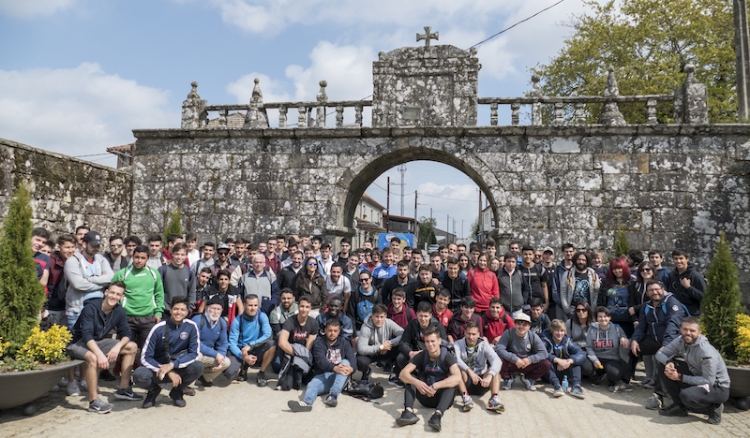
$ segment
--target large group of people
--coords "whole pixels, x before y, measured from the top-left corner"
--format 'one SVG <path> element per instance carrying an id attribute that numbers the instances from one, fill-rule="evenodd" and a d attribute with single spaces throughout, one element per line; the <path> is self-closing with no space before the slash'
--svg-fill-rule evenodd
<path id="1" fill-rule="evenodd" d="M 244 238 L 204 243 L 199 248 L 194 234 L 163 237 L 109 236 L 109 252 L 105 252 L 101 235 L 84 226 L 53 241 L 46 229 L 33 230 L 32 246 L 38 265 L 38 275 L 48 294 L 43 317 L 72 331 L 68 354 L 85 363 L 61 382 L 72 397 L 88 390 L 90 412 L 107 413 L 113 406 L 97 396 L 98 379 L 121 380 L 115 398 L 142 402 L 142 408 L 154 407 L 164 384 L 171 384 L 169 396 L 178 408 L 186 405 L 185 396 L 195 395 L 194 385 L 224 386 L 241 379 L 265 388 L 274 379 L 276 391 L 304 391 L 304 396 L 287 404 L 293 412 L 309 412 L 319 395 L 334 408 L 350 380 L 371 380 L 373 371 L 381 368 L 393 387 L 403 389 L 404 409 L 396 422 L 401 427 L 419 422 L 414 402 L 435 410 L 426 423 L 440 431 L 441 419 L 459 395 L 464 412 L 475 408 L 475 399 L 490 394 L 485 405 L 489 411 L 504 412 L 499 393 L 519 382 L 526 390 L 535 391 L 540 381 L 552 386 L 552 396 L 585 399 L 584 384 L 605 385 L 612 393 L 631 391 L 637 363 L 644 361 L 645 373 L 639 384 L 654 391 L 643 404 L 665 416 L 683 416 L 690 412 L 707 414 L 709 423 L 720 424 L 730 385 L 724 361 L 701 333 L 699 319 L 705 281 L 682 250 L 671 251 L 674 268 L 666 269 L 659 251 L 632 251 L 605 264 L 601 251 L 577 251 L 569 242 L 561 246 L 562 259 L 556 263 L 554 248 L 535 248 L 514 242 L 499 256 L 495 242 L 444 245 L 427 255 L 395 238 L 382 250 L 367 242 L 355 250 L 346 237 L 336 247 L 317 236 L 277 236 L 253 242 Z M 145 394 L 134 393 L 133 386 L 146 390 Z"/>

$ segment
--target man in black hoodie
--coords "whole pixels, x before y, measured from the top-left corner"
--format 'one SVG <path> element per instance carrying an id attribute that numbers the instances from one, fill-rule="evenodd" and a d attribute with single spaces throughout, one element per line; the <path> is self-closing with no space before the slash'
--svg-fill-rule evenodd
<path id="1" fill-rule="evenodd" d="M 470 292 L 468 280 L 462 276 L 460 274 L 459 264 L 457 258 L 449 257 L 446 263 L 446 275 L 443 276 L 441 283 L 443 287 L 449 291 L 450 295 L 450 300 L 449 309 L 455 314 L 460 312 L 461 304 L 461 300 L 465 297 L 470 296 Z"/>
<path id="2" fill-rule="evenodd" d="M 705 279 L 694 267 L 689 261 L 688 255 L 682 250 L 676 249 L 672 252 L 672 256 L 675 268 L 670 274 L 666 285 L 667 291 L 673 293 L 676 299 L 685 305 L 691 316 L 700 317 L 701 311 L 700 307 L 706 285 Z"/>
<path id="3" fill-rule="evenodd" d="M 110 363 L 116 361 L 118 357 L 122 356 L 120 388 L 113 394 L 117 399 L 136 401 L 144 398 L 134 393 L 130 384 L 131 373 L 137 350 L 136 344 L 130 340 L 131 335 L 126 313 L 119 303 L 125 293 L 125 284 L 120 281 L 115 281 L 105 290 L 103 299 L 92 299 L 87 302 L 73 328 L 73 338 L 67 349 L 67 353 L 71 358 L 85 360 L 87 365 L 85 377 L 89 393 L 89 411 L 103 414 L 111 411 L 112 405 L 98 398 L 97 389 L 99 373 L 99 369 L 109 369 Z M 103 337 L 116 327 L 119 340 Z"/>
<path id="4" fill-rule="evenodd" d="M 398 369 L 402 369 L 416 355 L 425 348 L 424 339 L 424 331 L 429 327 L 435 327 L 439 335 L 442 340 L 447 340 L 447 338 L 444 326 L 432 315 L 432 305 L 428 302 L 424 301 L 417 304 L 417 318 L 412 320 L 406 325 L 399 344 L 399 354 L 397 358 Z M 399 381 L 389 382 L 389 384 L 403 388 L 403 384 Z"/>

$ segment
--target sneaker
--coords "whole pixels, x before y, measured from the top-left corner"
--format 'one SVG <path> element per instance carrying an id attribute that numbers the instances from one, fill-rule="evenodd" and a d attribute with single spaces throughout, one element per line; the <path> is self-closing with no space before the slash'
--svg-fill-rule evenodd
<path id="1" fill-rule="evenodd" d="M 125 389 L 120 388 L 114 393 L 114 397 L 121 400 L 136 401 L 142 400 L 144 397 L 140 395 L 133 392 L 132 387 L 129 387 Z"/>
<path id="2" fill-rule="evenodd" d="M 465 411 L 469 411 L 473 408 L 474 408 L 475 404 L 471 396 L 466 394 L 462 396 L 463 404 L 463 410 Z"/>
<path id="3" fill-rule="evenodd" d="M 707 421 L 709 424 L 718 425 L 721 423 L 724 406 L 723 404 L 719 404 L 719 406 L 713 409 L 708 412 L 708 419 Z"/>
<path id="4" fill-rule="evenodd" d="M 362 374 L 361 380 L 364 380 L 369 381 L 371 376 L 372 370 L 368 367 Z M 395 374 L 391 374 L 389 378 L 389 381 L 391 377 L 395 376 Z"/>
<path id="5" fill-rule="evenodd" d="M 657 394 L 654 394 L 650 397 L 649 397 L 645 404 L 645 408 L 651 410 L 657 410 L 662 409 L 663 405 L 663 400 L 662 396 Z"/>
<path id="6" fill-rule="evenodd" d="M 267 385 L 267 380 L 264 372 L 259 372 L 256 378 L 256 382 L 258 387 L 266 387 Z"/>
<path id="7" fill-rule="evenodd" d="M 653 380 L 649 379 L 645 379 L 645 380 L 641 382 L 641 386 L 648 389 L 652 389 L 655 387 L 655 383 Z"/>
<path id="8" fill-rule="evenodd" d="M 324 404 L 331 407 L 336 407 L 338 403 L 337 400 L 337 395 L 331 394 L 330 394 L 324 399 Z"/>
<path id="9" fill-rule="evenodd" d="M 530 379 L 528 379 L 524 376 L 521 376 L 520 379 L 522 383 L 523 383 L 527 390 L 532 391 L 536 391 L 534 380 Z"/>
<path id="10" fill-rule="evenodd" d="M 505 379 L 507 380 L 503 380 L 502 386 L 502 390 L 510 390 L 512 389 L 513 381 L 512 379 Z"/>
<path id="11" fill-rule="evenodd" d="M 601 373 L 596 373 L 592 378 L 592 380 L 591 385 L 595 387 L 599 387 L 602 383 L 603 382 L 606 375 L 607 374 Z"/>
<path id="12" fill-rule="evenodd" d="M 430 418 L 428 421 L 428 425 L 437 431 L 440 431 L 442 427 L 441 424 L 441 419 L 442 415 L 437 412 L 435 412 Z"/>
<path id="13" fill-rule="evenodd" d="M 619 385 L 621 391 L 628 392 L 632 392 L 633 390 L 633 386 L 629 383 L 627 383 L 621 382 Z"/>
<path id="14" fill-rule="evenodd" d="M 570 395 L 579 399 L 583 399 L 586 397 L 585 396 L 580 386 L 576 385 L 577 386 L 574 386 L 570 392 Z"/>
<path id="15" fill-rule="evenodd" d="M 400 380 L 397 375 L 393 374 L 389 377 L 388 384 L 399 388 L 404 388 L 404 384 Z"/>
<path id="16" fill-rule="evenodd" d="M 102 370 L 99 375 L 99 379 L 105 381 L 114 381 L 118 378 L 112 374 L 108 369 L 104 370 Z"/>
<path id="17" fill-rule="evenodd" d="M 191 396 L 195 396 L 196 394 L 195 388 L 188 386 L 183 391 L 183 395 Z"/>
<path id="18" fill-rule="evenodd" d="M 58 384 L 59 387 L 67 387 L 68 383 L 68 378 L 66 377 L 62 377 Z"/>
<path id="19" fill-rule="evenodd" d="M 77 381 L 75 380 L 71 380 L 67 385 L 67 392 L 68 396 L 79 396 L 81 393 L 80 387 Z"/>
<path id="20" fill-rule="evenodd" d="M 495 397 L 491 397 L 488 402 L 487 407 L 488 410 L 492 410 L 498 412 L 504 412 L 505 410 L 504 405 L 500 402 L 498 397 L 496 395 Z"/>
<path id="21" fill-rule="evenodd" d="M 247 370 L 242 368 L 236 378 L 237 381 L 243 382 L 247 380 Z"/>
<path id="22" fill-rule="evenodd" d="M 553 396 L 556 398 L 563 397 L 565 394 L 561 386 L 560 387 L 559 385 L 554 388 Z"/>
<path id="23" fill-rule="evenodd" d="M 112 409 L 112 405 L 107 403 L 103 401 L 99 398 L 89 402 L 88 412 L 95 412 L 100 414 L 104 414 L 109 413 Z"/>
<path id="24" fill-rule="evenodd" d="M 684 417 L 688 416 L 688 412 L 686 408 L 682 406 L 675 403 L 663 409 L 659 410 L 659 414 L 663 416 Z"/>
<path id="25" fill-rule="evenodd" d="M 146 409 L 155 406 L 155 402 L 158 395 L 162 390 L 161 386 L 157 385 L 148 391 L 143 403 L 142 408 Z"/>
<path id="26" fill-rule="evenodd" d="M 401 427 L 408 425 L 412 425 L 417 423 L 419 421 L 419 417 L 413 412 L 405 408 L 401 415 L 396 421 L 397 425 Z"/>
<path id="27" fill-rule="evenodd" d="M 386 373 L 391 373 L 391 372 L 393 368 L 393 364 L 389 362 L 390 363 L 386 363 L 383 367 L 383 372 Z"/>
<path id="28" fill-rule="evenodd" d="M 84 391 L 88 392 L 88 386 L 86 381 L 85 378 L 82 378 L 80 381 L 80 388 Z"/>
<path id="29" fill-rule="evenodd" d="M 198 380 L 202 385 L 204 387 L 209 387 L 213 386 L 213 383 L 205 380 L 205 379 L 202 375 Z"/>
<path id="30" fill-rule="evenodd" d="M 175 388 L 170 391 L 169 396 L 173 401 L 175 406 L 180 407 L 185 407 L 186 403 L 183 397 L 183 392 L 176 388 Z"/>
<path id="31" fill-rule="evenodd" d="M 294 412 L 309 412 L 312 410 L 312 406 L 308 405 L 304 402 L 300 401 L 289 401 L 287 404 L 290 409 Z"/>
<path id="32" fill-rule="evenodd" d="M 615 393 L 618 391 L 618 387 L 615 385 L 610 385 L 608 388 L 610 392 Z"/>

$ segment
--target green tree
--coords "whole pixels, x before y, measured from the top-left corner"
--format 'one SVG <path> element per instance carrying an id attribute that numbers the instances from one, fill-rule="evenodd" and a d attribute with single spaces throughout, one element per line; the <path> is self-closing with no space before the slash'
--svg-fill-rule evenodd
<path id="1" fill-rule="evenodd" d="M 616 235 L 615 248 L 615 257 L 619 257 L 623 255 L 627 255 L 630 250 L 629 244 L 626 236 L 624 232 L 618 228 Z"/>
<path id="2" fill-rule="evenodd" d="M 181 210 L 179 207 L 174 211 L 173 211 L 170 217 L 170 221 L 164 231 L 164 245 L 167 245 L 168 236 L 172 234 L 177 234 L 182 235 L 181 216 Z"/>
<path id="3" fill-rule="evenodd" d="M 478 217 L 472 222 L 471 227 L 471 236 L 475 238 L 478 238 L 480 231 L 479 223 L 479 219 Z"/>
<path id="4" fill-rule="evenodd" d="M 720 239 L 716 246 L 716 252 L 708 269 L 707 276 L 707 286 L 701 304 L 702 313 L 701 324 L 703 332 L 711 343 L 715 347 L 727 358 L 735 358 L 734 342 L 735 328 L 737 314 L 742 312 L 740 289 L 739 288 L 738 270 L 734 262 L 729 244 L 727 243 L 725 234 L 722 230 L 720 234 Z"/>
<path id="5" fill-rule="evenodd" d="M 18 188 L 10 203 L 8 212 L 3 221 L 3 227 L 0 239 L 0 336 L 3 342 L 10 343 L 4 354 L 12 356 L 21 348 L 33 329 L 39 325 L 38 317 L 45 301 L 45 292 L 37 277 L 37 270 L 31 247 L 32 221 L 32 211 L 29 190 L 23 182 Z"/>
<path id="6" fill-rule="evenodd" d="M 423 248 L 424 244 L 428 245 L 438 243 L 435 235 L 434 230 L 437 224 L 436 219 L 432 218 L 423 217 L 420 218 L 419 232 L 418 239 L 418 246 Z"/>
<path id="7" fill-rule="evenodd" d="M 696 65 L 695 77 L 708 88 L 709 104 L 709 118 L 712 123 L 737 121 L 736 81 L 732 1 L 725 0 L 610 0 L 602 4 L 592 0 L 584 0 L 592 13 L 573 17 L 574 32 L 558 55 L 547 64 L 531 69 L 543 79 L 542 90 L 544 95 L 567 96 L 575 91 L 579 95 L 602 95 L 606 83 L 608 66 L 614 66 L 620 94 L 624 95 L 647 94 L 669 94 L 682 85 L 685 79 L 684 67 L 688 64 Z M 621 111 L 629 123 L 644 123 L 646 109 L 644 104 L 620 104 Z M 662 103 L 657 107 L 659 123 L 673 122 L 671 103 Z M 589 104 L 587 109 L 591 122 L 599 115 L 600 105 Z"/>

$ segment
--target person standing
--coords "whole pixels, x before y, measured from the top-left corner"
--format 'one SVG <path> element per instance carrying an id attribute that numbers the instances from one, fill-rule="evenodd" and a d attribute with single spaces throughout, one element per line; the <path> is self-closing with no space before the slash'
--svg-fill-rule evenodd
<path id="1" fill-rule="evenodd" d="M 695 268 L 689 260 L 687 253 L 678 249 L 672 251 L 672 256 L 675 269 L 672 271 L 666 284 L 667 291 L 672 293 L 678 301 L 685 305 L 690 316 L 700 317 L 701 313 L 701 303 L 706 286 L 706 282 L 704 278 Z"/>

